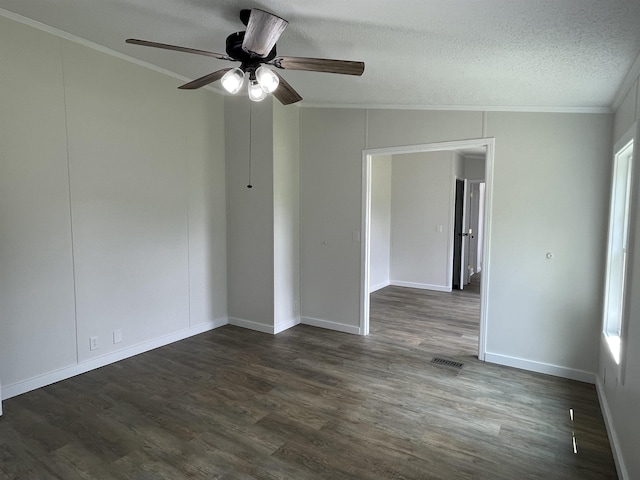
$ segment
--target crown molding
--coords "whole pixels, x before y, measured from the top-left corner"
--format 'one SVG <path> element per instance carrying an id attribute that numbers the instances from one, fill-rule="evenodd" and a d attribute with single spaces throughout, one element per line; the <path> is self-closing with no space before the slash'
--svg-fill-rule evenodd
<path id="1" fill-rule="evenodd" d="M 528 106 L 501 106 L 461 105 L 386 105 L 364 104 L 328 104 L 308 103 L 303 101 L 300 107 L 307 108 L 325 108 L 348 109 L 385 110 L 427 110 L 450 111 L 465 111 L 498 112 L 533 113 L 565 113 L 609 114 L 613 113 L 612 107 L 566 107 Z"/>
<path id="2" fill-rule="evenodd" d="M 4 17 L 22 24 L 78 44 L 86 47 L 117 58 L 174 78 L 184 82 L 188 82 L 194 79 L 192 79 L 168 70 L 119 52 L 74 35 L 64 31 L 23 16 L 16 14 L 5 9 L 0 8 L 0 16 Z M 211 86 L 205 86 L 204 89 L 220 94 L 221 91 Z"/>

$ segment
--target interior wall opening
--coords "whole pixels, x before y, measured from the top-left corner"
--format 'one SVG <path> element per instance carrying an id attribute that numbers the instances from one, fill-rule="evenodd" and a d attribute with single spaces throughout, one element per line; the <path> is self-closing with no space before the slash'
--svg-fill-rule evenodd
<path id="1" fill-rule="evenodd" d="M 493 152 L 493 139 L 379 149 L 363 153 L 363 270 L 361 331 L 366 334 L 380 322 L 395 318 L 418 337 L 427 331 L 429 341 L 445 354 L 478 354 L 478 358 L 484 360 L 486 323 L 485 307 L 486 287 L 483 283 L 486 272 L 487 232 Z M 467 185 L 460 199 L 456 203 L 456 183 L 462 181 Z"/>

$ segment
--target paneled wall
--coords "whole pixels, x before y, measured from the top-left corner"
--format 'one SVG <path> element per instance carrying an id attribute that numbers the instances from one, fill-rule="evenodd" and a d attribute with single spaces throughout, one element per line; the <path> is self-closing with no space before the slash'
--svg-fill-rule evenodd
<path id="1" fill-rule="evenodd" d="M 303 315 L 349 331 L 358 331 L 361 261 L 359 244 L 353 241 L 352 231 L 360 229 L 362 193 L 362 149 L 387 147 L 479 138 L 484 135 L 495 138 L 492 240 L 490 251 L 491 275 L 484 279 L 489 285 L 487 358 L 492 361 L 584 379 L 592 379 L 596 369 L 602 295 L 603 261 L 609 184 L 612 116 L 607 114 L 530 113 L 336 109 L 301 108 L 301 189 L 302 301 Z M 547 251 L 554 254 L 552 261 L 546 258 Z"/>
<path id="2" fill-rule="evenodd" d="M 224 149 L 224 115 L 222 99 L 208 91 L 184 92 L 177 90 L 178 80 L 7 19 L 0 17 L 0 65 L 11 65 L 0 76 L 0 317 L 0 377 L 5 397 L 147 348 L 226 323 L 227 310 L 226 269 L 226 209 Z M 98 349 L 90 349 L 90 337 L 97 337 Z M 114 343 L 114 331 L 120 331 L 123 341 Z"/>

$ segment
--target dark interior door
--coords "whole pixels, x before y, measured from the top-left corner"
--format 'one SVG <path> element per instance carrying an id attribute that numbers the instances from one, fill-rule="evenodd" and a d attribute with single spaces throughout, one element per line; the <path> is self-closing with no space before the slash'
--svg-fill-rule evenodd
<path id="1" fill-rule="evenodd" d="M 464 188 L 464 181 L 456 179 L 455 204 L 454 233 L 453 269 L 453 289 L 461 289 L 461 267 L 462 257 L 463 239 L 462 232 L 463 228 Z"/>

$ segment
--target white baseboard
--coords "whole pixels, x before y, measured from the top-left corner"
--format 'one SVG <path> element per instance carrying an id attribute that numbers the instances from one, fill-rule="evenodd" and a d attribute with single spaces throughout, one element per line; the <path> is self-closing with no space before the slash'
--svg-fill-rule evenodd
<path id="1" fill-rule="evenodd" d="M 388 280 L 376 284 L 372 286 L 370 286 L 369 292 L 372 293 L 385 287 L 389 286 L 391 284 Z"/>
<path id="2" fill-rule="evenodd" d="M 235 326 L 265 333 L 271 334 L 275 334 L 274 326 L 235 317 L 229 317 L 229 324 Z"/>
<path id="3" fill-rule="evenodd" d="M 229 317 L 229 324 L 235 326 L 260 332 L 274 335 L 293 327 L 301 323 L 299 318 L 295 318 L 279 323 L 275 326 L 264 324 L 257 322 L 235 317 Z"/>
<path id="4" fill-rule="evenodd" d="M 301 322 L 299 317 L 296 317 L 284 322 L 281 322 L 275 325 L 274 334 L 277 334 L 288 329 L 300 324 Z"/>
<path id="5" fill-rule="evenodd" d="M 591 372 L 544 363 L 502 355 L 487 352 L 485 355 L 485 361 L 491 363 L 517 368 L 529 371 L 551 375 L 592 384 L 595 384 L 595 374 Z"/>
<path id="6" fill-rule="evenodd" d="M 613 422 L 613 417 L 608 404 L 605 393 L 604 386 L 601 382 L 600 378 L 596 376 L 596 388 L 606 428 L 610 442 L 618 476 L 620 480 L 630 480 L 631 478 L 626 467 L 620 446 L 620 443 Z"/>
<path id="7" fill-rule="evenodd" d="M 391 280 L 389 285 L 397 286 L 429 290 L 447 292 L 451 292 L 452 290 L 451 286 L 436 285 L 420 283 L 400 281 L 398 280 Z"/>
<path id="8" fill-rule="evenodd" d="M 308 325 L 318 327 L 341 332 L 359 335 L 361 334 L 360 327 L 358 326 L 351 325 L 334 322 L 326 320 L 309 317 L 301 317 L 301 324 Z"/>
<path id="9" fill-rule="evenodd" d="M 12 384 L 2 386 L 2 399 L 4 400 L 75 376 L 151 350 L 222 326 L 228 323 L 227 317 L 223 317 L 210 322 L 207 322 L 129 347 L 83 362 Z"/>

